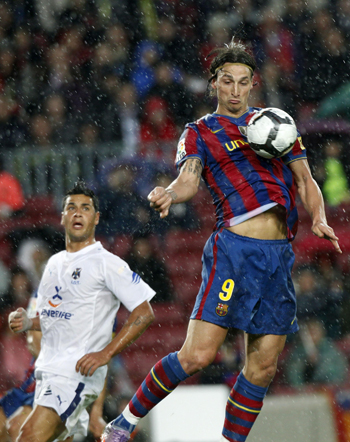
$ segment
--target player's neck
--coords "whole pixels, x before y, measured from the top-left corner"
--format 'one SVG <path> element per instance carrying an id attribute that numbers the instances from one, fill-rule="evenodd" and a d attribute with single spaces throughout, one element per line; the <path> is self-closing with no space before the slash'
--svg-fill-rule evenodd
<path id="1" fill-rule="evenodd" d="M 95 237 L 91 237 L 83 241 L 77 241 L 66 236 L 66 242 L 65 240 L 66 247 L 66 251 L 70 253 L 74 253 L 79 251 L 85 248 L 86 247 L 96 243 Z"/>
<path id="2" fill-rule="evenodd" d="M 221 106 L 218 106 L 215 112 L 215 113 L 237 119 L 239 118 L 249 110 L 249 106 L 247 106 L 244 110 L 240 110 L 236 112 L 231 112 L 225 108 Z"/>

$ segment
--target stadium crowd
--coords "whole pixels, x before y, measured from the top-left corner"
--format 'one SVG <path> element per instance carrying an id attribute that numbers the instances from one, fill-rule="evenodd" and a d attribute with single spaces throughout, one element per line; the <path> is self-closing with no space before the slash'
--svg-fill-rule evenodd
<path id="1" fill-rule="evenodd" d="M 170 182 L 177 141 L 186 123 L 214 110 L 214 104 L 207 94 L 208 55 L 213 48 L 224 45 L 234 36 L 250 44 L 258 64 L 257 83 L 252 92 L 252 105 L 264 107 L 280 107 L 293 115 L 303 136 L 311 166 L 324 195 L 328 215 L 345 251 L 339 259 L 322 243 L 315 246 L 302 208 L 299 235 L 295 240 L 296 264 L 294 273 L 302 332 L 291 339 L 281 357 L 284 362 L 271 391 L 292 386 L 329 384 L 334 387 L 350 384 L 347 368 L 350 357 L 350 236 L 346 228 L 350 207 L 350 156 L 345 148 L 350 137 L 349 114 L 336 97 L 340 89 L 350 84 L 350 0 L 285 1 L 243 0 L 189 0 L 185 1 L 89 0 L 0 0 L 0 307 L 1 319 L 0 342 L 0 395 L 20 381 L 30 357 L 23 339 L 7 332 L 7 313 L 26 304 L 36 287 L 48 256 L 64 247 L 59 222 L 59 201 L 50 200 L 50 191 L 31 200 L 22 184 L 24 177 L 11 175 L 6 166 L 19 149 L 47 152 L 79 145 L 86 151 L 98 151 L 100 145 L 117 146 L 114 160 L 91 182 L 100 198 L 102 217 L 97 233 L 100 240 L 129 263 L 159 294 L 155 301 L 156 322 L 143 337 L 112 364 L 106 413 L 113 416 L 152 364 L 183 341 L 185 327 L 200 281 L 200 256 L 207 233 L 213 227 L 214 219 L 207 192 L 203 188 L 190 204 L 174 206 L 168 220 L 160 221 L 150 209 L 144 197 L 154 183 Z M 234 334 L 225 344 L 213 365 L 191 382 L 232 384 L 241 367 L 243 346 L 240 336 Z M 307 362 L 302 366 L 290 366 L 294 354 Z M 325 358 L 329 362 L 326 367 L 317 365 Z M 9 199 L 9 188 L 16 192 Z M 46 209 L 34 206 L 46 203 Z M 114 382 L 122 376 L 123 382 Z"/>

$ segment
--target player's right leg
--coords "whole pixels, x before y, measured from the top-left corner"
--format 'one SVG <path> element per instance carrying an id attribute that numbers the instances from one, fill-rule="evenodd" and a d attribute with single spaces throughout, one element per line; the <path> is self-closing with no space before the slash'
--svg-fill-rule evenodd
<path id="1" fill-rule="evenodd" d="M 125 442 L 129 440 L 130 435 L 141 418 L 142 418 L 155 406 L 175 389 L 179 383 L 208 365 L 214 360 L 218 350 L 224 341 L 227 334 L 227 329 L 208 322 L 196 320 L 191 320 L 189 324 L 187 335 L 184 345 L 179 352 L 172 353 L 160 360 L 151 370 L 121 415 L 112 422 L 108 424 L 102 437 L 102 442 Z"/>
<path id="2" fill-rule="evenodd" d="M 17 442 L 50 442 L 57 438 L 65 429 L 65 424 L 55 410 L 40 405 L 36 405 L 26 420 L 20 430 Z"/>
<path id="3" fill-rule="evenodd" d="M 8 418 L 7 423 L 7 427 L 10 438 L 12 442 L 16 441 L 21 427 L 31 412 L 32 411 L 32 407 L 28 405 L 27 405 L 20 407 L 13 415 Z"/>

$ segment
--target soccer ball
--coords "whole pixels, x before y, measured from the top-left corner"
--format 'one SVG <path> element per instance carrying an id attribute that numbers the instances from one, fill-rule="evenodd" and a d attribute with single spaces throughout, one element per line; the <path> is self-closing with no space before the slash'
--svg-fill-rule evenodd
<path id="1" fill-rule="evenodd" d="M 293 118 L 286 112 L 277 108 L 264 108 L 253 115 L 247 126 L 246 131 L 247 139 L 250 146 L 258 155 L 268 159 L 281 157 L 291 150 L 297 138 L 297 129 Z"/>

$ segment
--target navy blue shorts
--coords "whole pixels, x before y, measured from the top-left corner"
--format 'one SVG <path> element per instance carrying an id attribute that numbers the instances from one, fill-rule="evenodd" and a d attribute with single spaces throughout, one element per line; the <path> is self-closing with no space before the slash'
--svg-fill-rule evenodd
<path id="1" fill-rule="evenodd" d="M 0 400 L 0 407 L 2 407 L 5 415 L 8 419 L 19 407 L 27 405 L 33 407 L 36 380 L 34 376 L 34 360 L 33 358 L 31 364 L 26 373 L 26 377 L 21 385 L 10 390 Z"/>
<path id="2" fill-rule="evenodd" d="M 296 332 L 298 328 L 296 317 L 296 298 L 291 273 L 295 257 L 290 243 L 286 240 L 259 240 L 237 235 L 226 229 L 221 229 L 210 236 L 204 248 L 202 259 L 202 282 L 191 318 L 206 321 L 220 326 L 240 329 L 251 334 L 269 334 L 282 335 Z"/>
<path id="3" fill-rule="evenodd" d="M 7 392 L 5 396 L 0 400 L 0 407 L 2 407 L 4 411 L 5 416 L 8 418 L 19 408 L 24 405 L 33 406 L 34 396 L 34 392 L 28 393 L 24 391 L 19 388 L 13 388 Z"/>

